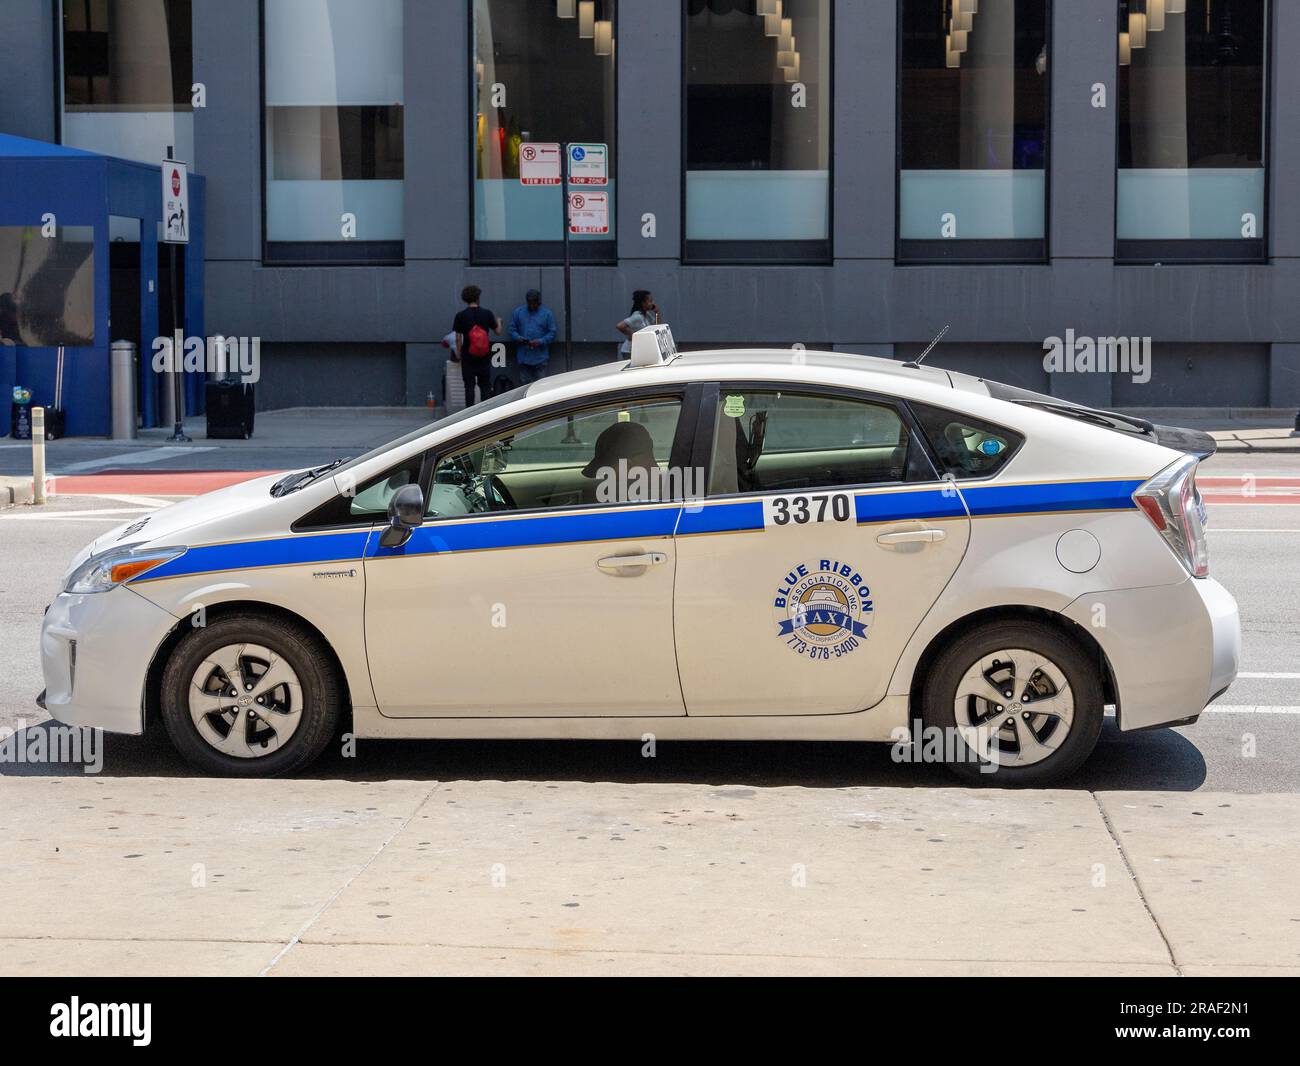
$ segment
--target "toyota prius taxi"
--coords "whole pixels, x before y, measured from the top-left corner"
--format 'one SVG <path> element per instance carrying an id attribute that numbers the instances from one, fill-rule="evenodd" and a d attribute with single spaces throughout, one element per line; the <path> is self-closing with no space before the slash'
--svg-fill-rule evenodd
<path id="1" fill-rule="evenodd" d="M 854 355 L 783 350 L 677 353 L 666 325 L 637 332 L 629 360 L 544 379 L 454 414 L 354 460 L 250 481 L 165 508 L 98 538 L 75 558 L 42 624 L 43 707 L 64 723 L 138 735 L 159 720 L 184 758 L 211 775 L 254 776 L 301 772 L 344 730 L 359 738 L 542 738 L 885 741 L 937 737 L 923 748 L 971 782 L 1040 786 L 1074 772 L 1090 755 L 1109 709 L 1123 732 L 1191 723 L 1235 679 L 1241 642 L 1236 601 L 1210 575 L 1196 465 L 1214 449 L 1210 438 L 936 368 Z"/>

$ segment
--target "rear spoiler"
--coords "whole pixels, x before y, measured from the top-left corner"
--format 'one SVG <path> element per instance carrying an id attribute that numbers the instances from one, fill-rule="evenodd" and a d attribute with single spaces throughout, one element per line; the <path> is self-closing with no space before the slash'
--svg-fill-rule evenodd
<path id="1" fill-rule="evenodd" d="M 1199 459 L 1204 460 L 1214 455 L 1217 449 L 1217 443 L 1211 435 L 1205 432 L 1191 429 L 1153 424 L 1151 429 L 1155 432 L 1156 443 L 1195 456 Z"/>
<path id="2" fill-rule="evenodd" d="M 983 379 L 990 395 L 1019 405 L 1034 407 L 1120 432 L 1144 437 L 1158 444 L 1203 460 L 1215 454 L 1218 443 L 1206 432 L 1185 428 L 1159 425 L 1138 416 L 1063 401 Z"/>

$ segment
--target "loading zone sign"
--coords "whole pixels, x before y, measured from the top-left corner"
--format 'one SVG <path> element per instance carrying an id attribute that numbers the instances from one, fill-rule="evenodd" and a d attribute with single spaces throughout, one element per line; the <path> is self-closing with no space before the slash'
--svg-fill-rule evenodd
<path id="1" fill-rule="evenodd" d="M 607 145 L 602 143 L 574 143 L 569 145 L 568 159 L 570 185 L 591 186 L 605 186 L 607 182 Z"/>
<path id="2" fill-rule="evenodd" d="M 569 199 L 569 233 L 576 235 L 609 233 L 609 216 L 608 193 L 601 191 L 570 192 Z"/>
<path id="3" fill-rule="evenodd" d="M 520 146 L 519 153 L 520 179 L 522 185 L 561 185 L 561 146 L 557 143 L 529 143 Z"/>
<path id="4" fill-rule="evenodd" d="M 189 212 L 190 206 L 188 194 L 187 164 L 177 160 L 164 160 L 161 165 L 163 218 L 163 243 L 189 244 Z"/>

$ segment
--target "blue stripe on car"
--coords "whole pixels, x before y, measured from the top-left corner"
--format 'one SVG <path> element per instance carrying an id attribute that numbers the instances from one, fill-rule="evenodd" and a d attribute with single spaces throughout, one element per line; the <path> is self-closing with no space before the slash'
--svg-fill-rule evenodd
<path id="1" fill-rule="evenodd" d="M 1059 511 L 1131 509 L 1135 506 L 1131 497 L 1144 481 L 1127 479 L 1121 480 L 1044 484 L 963 486 L 962 492 L 972 517 Z"/>
<path id="2" fill-rule="evenodd" d="M 144 573 L 131 581 L 136 582 L 202 573 L 250 568 L 324 562 L 355 561 L 362 557 L 370 531 L 356 531 L 338 534 L 302 535 L 281 538 L 191 547 L 182 555 Z"/>
<path id="3" fill-rule="evenodd" d="M 377 537 L 368 555 L 378 558 L 396 556 L 593 541 L 614 540 L 642 537 L 663 537 L 672 536 L 680 508 L 675 504 L 669 506 L 495 520 L 482 519 L 459 522 L 438 522 L 416 528 L 405 545 L 399 548 L 385 548 L 379 545 Z"/>
<path id="4" fill-rule="evenodd" d="M 382 548 L 371 531 L 312 534 L 188 548 L 185 554 L 135 578 L 135 582 L 212 572 L 311 563 L 337 562 L 490 549 L 699 534 L 759 531 L 764 528 L 762 501 L 742 500 L 696 506 L 673 504 L 600 511 L 432 523 L 416 528 L 404 547 Z M 963 517 L 963 497 L 972 517 L 990 517 L 1061 511 L 1133 509 L 1132 493 L 1144 482 L 1125 479 L 1044 484 L 962 485 L 960 498 L 949 490 L 932 488 L 855 494 L 855 515 L 857 523 L 877 523 L 896 520 Z"/>

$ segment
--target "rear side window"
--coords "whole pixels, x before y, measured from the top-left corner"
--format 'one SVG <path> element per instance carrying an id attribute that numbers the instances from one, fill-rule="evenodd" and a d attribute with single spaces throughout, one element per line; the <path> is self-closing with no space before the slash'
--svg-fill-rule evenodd
<path id="1" fill-rule="evenodd" d="M 709 495 L 788 491 L 901 481 L 907 478 L 911 437 L 897 410 L 886 404 L 817 394 L 770 389 L 728 388 L 724 382 L 718 399 Z"/>
<path id="2" fill-rule="evenodd" d="M 913 403 L 912 410 L 939 460 L 941 472 L 957 478 L 978 478 L 992 475 L 1002 468 L 1023 442 L 1023 437 L 1013 431 L 960 413 Z"/>

